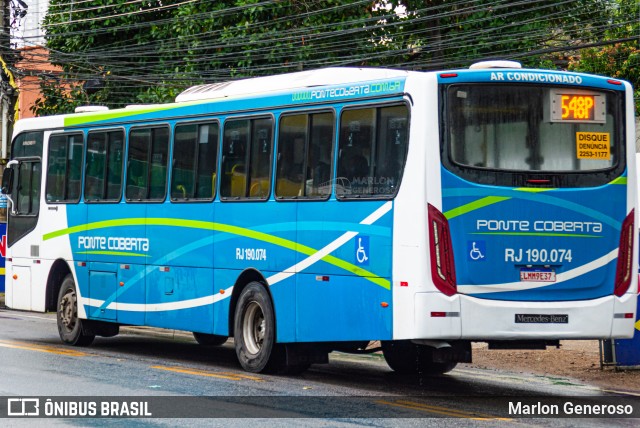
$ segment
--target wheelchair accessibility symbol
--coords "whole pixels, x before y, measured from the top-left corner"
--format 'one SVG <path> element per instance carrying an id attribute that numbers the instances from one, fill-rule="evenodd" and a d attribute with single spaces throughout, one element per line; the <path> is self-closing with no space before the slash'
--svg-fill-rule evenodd
<path id="1" fill-rule="evenodd" d="M 358 265 L 369 265 L 369 236 L 357 236 L 355 244 L 355 253 L 356 261 Z"/>
<path id="2" fill-rule="evenodd" d="M 468 254 L 468 258 L 472 261 L 482 261 L 485 259 L 486 249 L 486 245 L 485 241 L 468 241 L 467 246 Z"/>

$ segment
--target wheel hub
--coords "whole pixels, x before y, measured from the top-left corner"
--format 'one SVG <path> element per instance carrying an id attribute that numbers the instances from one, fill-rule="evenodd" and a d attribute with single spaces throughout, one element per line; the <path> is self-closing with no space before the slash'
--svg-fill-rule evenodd
<path id="1" fill-rule="evenodd" d="M 60 305 L 61 322 L 63 326 L 69 330 L 71 330 L 75 327 L 77 315 L 76 308 L 76 297 L 75 292 L 71 291 L 66 293 L 62 299 Z"/>
<path id="2" fill-rule="evenodd" d="M 266 330 L 266 322 L 262 308 L 256 301 L 248 303 L 246 310 L 243 325 L 243 336 L 247 351 L 251 354 L 258 354 L 262 348 L 264 342 Z"/>

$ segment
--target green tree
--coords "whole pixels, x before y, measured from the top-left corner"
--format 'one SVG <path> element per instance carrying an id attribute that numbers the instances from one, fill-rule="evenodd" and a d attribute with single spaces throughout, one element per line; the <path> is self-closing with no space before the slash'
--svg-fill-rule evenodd
<path id="1" fill-rule="evenodd" d="M 629 81 L 634 86 L 634 94 L 636 115 L 640 114 L 640 45 L 639 41 L 640 29 L 640 3 L 636 0 L 616 0 L 612 5 L 610 17 L 612 24 L 606 31 L 603 39 L 614 43 L 591 47 L 575 52 L 570 58 L 568 66 L 570 70 L 604 75 Z"/>
<path id="2" fill-rule="evenodd" d="M 34 108 L 39 115 L 72 111 L 76 105 L 99 101 L 113 107 L 139 102 L 170 102 L 180 90 L 195 84 L 313 68 L 330 64 L 353 64 L 353 58 L 365 57 L 378 48 L 369 41 L 373 30 L 383 24 L 378 17 L 386 11 L 373 11 L 371 1 L 313 0 L 283 0 L 279 1 L 237 0 L 214 1 L 154 0 L 139 1 L 123 0 L 95 0 L 82 2 L 81 8 L 66 0 L 52 0 L 45 22 L 51 61 L 64 70 L 56 79 L 48 78 L 42 81 L 43 95 Z M 98 82 L 97 90 L 87 91 L 87 81 Z M 355 35 L 345 43 L 345 33 Z"/>
<path id="3" fill-rule="evenodd" d="M 566 64 L 556 63 L 557 55 L 549 55 L 556 50 L 565 50 L 574 43 L 579 44 L 597 37 L 599 28 L 607 25 L 609 10 L 608 0 L 593 0 L 557 1 L 539 0 L 523 2 L 517 1 L 476 0 L 462 1 L 431 0 L 395 0 L 394 6 L 404 6 L 407 12 L 405 17 L 398 16 L 395 23 L 400 29 L 393 37 L 397 44 L 403 44 L 406 55 L 403 65 L 410 68 L 427 70 L 460 67 L 465 67 L 478 60 L 497 59 L 515 59 L 530 67 L 561 67 Z M 419 30 L 426 27 L 426 31 Z"/>
<path id="4" fill-rule="evenodd" d="M 564 68 L 570 65 L 569 53 L 582 53 L 580 47 L 620 36 L 613 28 L 625 14 L 633 12 L 632 0 L 575 0 L 571 1 L 541 0 L 522 1 L 500 0 L 185 0 L 87 0 L 83 1 L 51 0 L 45 23 L 51 60 L 64 70 L 60 75 L 43 79 L 43 96 L 35 107 L 37 114 L 64 113 L 81 104 L 98 103 L 117 108 L 130 103 L 170 102 L 181 90 L 196 84 L 324 67 L 329 65 L 376 66 L 423 70 L 465 67 L 478 60 L 499 58 L 521 60 L 526 66 Z M 618 56 L 623 61 L 634 52 L 625 50 Z M 631 59 L 629 73 L 637 60 Z"/>

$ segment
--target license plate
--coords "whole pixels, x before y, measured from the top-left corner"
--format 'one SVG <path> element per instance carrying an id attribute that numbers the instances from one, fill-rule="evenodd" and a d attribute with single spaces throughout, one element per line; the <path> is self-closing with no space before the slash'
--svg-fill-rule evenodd
<path id="1" fill-rule="evenodd" d="M 556 274 L 554 270 L 548 269 L 529 269 L 525 268 L 520 270 L 520 281 L 525 282 L 556 282 Z"/>

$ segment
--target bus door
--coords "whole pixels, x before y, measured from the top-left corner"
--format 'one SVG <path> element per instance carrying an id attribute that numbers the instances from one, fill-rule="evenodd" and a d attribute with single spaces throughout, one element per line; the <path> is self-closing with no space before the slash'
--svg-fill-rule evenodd
<path id="1" fill-rule="evenodd" d="M 40 212 L 41 192 L 43 132 L 38 131 L 20 133 L 13 141 L 12 150 L 13 159 L 9 166 L 12 172 L 6 172 L 14 177 L 8 192 L 12 200 L 8 218 L 6 247 L 9 255 L 13 260 L 11 267 L 12 271 L 8 273 L 14 279 L 6 284 L 6 305 L 12 308 L 27 310 L 32 310 L 32 298 L 35 294 L 32 289 L 32 274 L 33 260 L 40 258 L 40 247 L 42 240 L 38 233 L 38 223 Z"/>
<path id="2" fill-rule="evenodd" d="M 47 155 L 44 184 L 44 204 L 42 208 L 40 226 L 43 239 L 41 250 L 42 257 L 51 261 L 62 258 L 69 261 L 68 265 L 76 275 L 77 282 L 82 286 L 86 286 L 87 282 L 86 254 L 79 252 L 77 246 L 85 243 L 86 231 L 86 205 L 80 202 L 82 194 L 82 175 L 85 152 L 85 138 L 83 133 L 79 131 L 72 132 L 56 132 L 49 135 L 46 151 Z M 80 288 L 80 295 L 85 296 Z M 71 234 L 69 228 L 73 228 Z M 52 298 L 57 299 L 57 295 Z"/>

